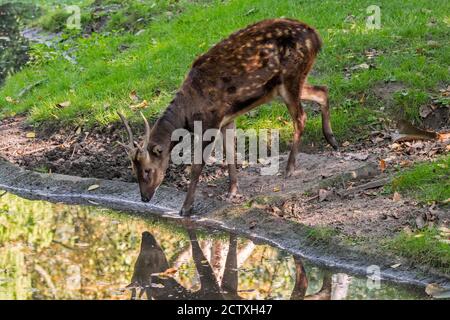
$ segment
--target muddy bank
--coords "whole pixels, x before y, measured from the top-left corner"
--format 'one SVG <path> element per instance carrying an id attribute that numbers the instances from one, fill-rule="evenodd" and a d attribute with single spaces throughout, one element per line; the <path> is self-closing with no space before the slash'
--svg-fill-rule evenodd
<path id="1" fill-rule="evenodd" d="M 329 266 L 359 274 L 365 274 L 368 266 L 373 264 L 380 265 L 383 278 L 396 281 L 422 285 L 432 282 L 438 282 L 444 285 L 450 285 L 448 277 L 428 271 L 426 276 L 419 268 L 411 268 L 403 265 L 396 269 L 391 268 L 392 260 L 381 255 L 358 252 L 357 248 L 347 248 L 331 243 L 312 242 L 309 236 L 310 229 L 304 225 L 281 218 L 267 212 L 257 207 L 237 205 L 209 198 L 204 198 L 200 193 L 195 209 L 197 214 L 192 217 L 192 221 L 201 225 L 209 226 L 239 234 L 250 238 L 257 242 L 262 241 L 308 259 L 320 265 Z M 184 192 L 163 186 L 150 204 L 140 202 L 137 185 L 119 181 L 115 181 L 74 177 L 55 174 L 44 174 L 28 171 L 12 165 L 5 161 L 0 161 L 0 189 L 31 199 L 41 199 L 53 202 L 62 202 L 74 204 L 99 205 L 143 216 L 157 216 L 172 219 L 180 219 L 177 213 L 184 197 Z M 99 185 L 97 189 L 89 191 L 89 187 L 95 184 Z"/>

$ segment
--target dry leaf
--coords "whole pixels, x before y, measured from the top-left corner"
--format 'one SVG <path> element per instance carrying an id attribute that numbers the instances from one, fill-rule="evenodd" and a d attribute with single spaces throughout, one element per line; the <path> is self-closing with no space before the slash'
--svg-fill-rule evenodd
<path id="1" fill-rule="evenodd" d="M 319 198 L 319 200 L 320 202 L 325 201 L 330 194 L 330 192 L 324 189 L 320 189 L 318 194 Z"/>
<path id="2" fill-rule="evenodd" d="M 26 138 L 35 138 L 36 136 L 35 132 L 30 132 L 26 133 Z"/>
<path id="3" fill-rule="evenodd" d="M 394 192 L 393 199 L 393 201 L 397 202 L 401 200 L 401 196 L 398 192 Z"/>
<path id="4" fill-rule="evenodd" d="M 58 103 L 55 105 L 59 108 L 65 108 L 70 106 L 71 104 L 71 102 L 69 101 L 63 101 L 65 102 Z"/>
<path id="5" fill-rule="evenodd" d="M 141 100 L 139 96 L 137 94 L 136 90 L 132 90 L 129 95 L 129 97 L 132 101 L 136 103 L 140 101 Z"/>
<path id="6" fill-rule="evenodd" d="M 143 100 L 141 103 L 134 105 L 133 105 L 129 107 L 133 110 L 139 109 L 143 109 L 145 108 L 149 105 L 147 100 Z"/>
<path id="7" fill-rule="evenodd" d="M 273 188 L 274 193 L 275 192 L 279 192 L 281 190 L 280 187 L 277 186 Z"/>
<path id="8" fill-rule="evenodd" d="M 382 158 L 379 162 L 379 165 L 381 172 L 384 172 L 386 168 L 387 164 L 386 166 L 386 161 L 383 159 Z"/>
<path id="9" fill-rule="evenodd" d="M 344 147 L 346 147 L 350 145 L 350 142 L 349 141 L 345 141 L 342 145 Z"/>
<path id="10" fill-rule="evenodd" d="M 152 282 L 151 287 L 156 288 L 164 288 L 164 285 L 160 284 L 153 283 Z"/>
<path id="11" fill-rule="evenodd" d="M 408 160 L 404 160 L 400 162 L 400 166 L 403 167 L 408 167 L 412 165 L 412 162 Z"/>
<path id="12" fill-rule="evenodd" d="M 439 299 L 450 298 L 450 289 L 441 287 L 439 284 L 435 283 L 431 283 L 426 286 L 425 291 L 431 297 Z"/>
<path id="13" fill-rule="evenodd" d="M 428 105 L 426 105 L 421 107 L 419 113 L 422 118 L 427 118 L 433 111 L 433 109 Z"/>
<path id="14" fill-rule="evenodd" d="M 177 268 L 172 267 L 170 268 L 169 268 L 163 272 L 163 274 L 168 275 L 172 275 L 176 273 L 177 272 Z"/>
<path id="15" fill-rule="evenodd" d="M 438 140 L 442 142 L 449 141 L 450 141 L 450 132 L 446 132 L 448 133 L 438 133 Z"/>
<path id="16" fill-rule="evenodd" d="M 394 268 L 394 269 L 399 267 L 399 266 L 402 264 L 398 263 L 390 266 L 392 267 L 390 268 Z"/>
<path id="17" fill-rule="evenodd" d="M 18 101 L 9 96 L 8 95 L 5 99 L 7 102 L 15 104 L 19 102 Z"/>
<path id="18" fill-rule="evenodd" d="M 100 186 L 96 184 L 92 185 L 88 187 L 88 191 L 92 191 L 98 189 Z"/>

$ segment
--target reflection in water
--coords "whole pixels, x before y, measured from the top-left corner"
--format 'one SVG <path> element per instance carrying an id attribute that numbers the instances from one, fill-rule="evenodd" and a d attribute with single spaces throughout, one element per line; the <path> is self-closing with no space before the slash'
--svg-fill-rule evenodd
<path id="1" fill-rule="evenodd" d="M 230 235 L 227 255 L 220 286 L 212 267 L 206 258 L 199 244 L 195 230 L 187 228 L 191 246 L 192 257 L 200 280 L 200 290 L 194 291 L 185 288 L 164 271 L 170 270 L 165 254 L 153 236 L 147 231 L 142 234 L 141 248 L 135 265 L 131 283 L 128 287 L 132 289 L 131 299 L 136 299 L 136 290 L 140 290 L 139 299 L 145 292 L 148 299 L 184 299 L 191 300 L 214 299 L 240 300 L 242 297 L 238 293 L 237 235 Z M 332 282 L 331 273 L 325 273 L 321 289 L 317 293 L 306 296 L 308 282 L 305 269 L 300 258 L 294 257 L 296 274 L 293 291 L 290 296 L 290 300 L 329 300 L 331 296 Z"/>
<path id="2" fill-rule="evenodd" d="M 0 299 L 131 299 L 237 299 L 369 299 L 424 298 L 408 288 L 384 282 L 379 289 L 368 289 L 367 278 L 349 275 L 321 268 L 268 245 L 256 245 L 250 240 L 216 231 L 195 228 L 191 224 L 184 227 L 165 221 L 137 219 L 105 209 L 52 204 L 41 201 L 29 201 L 7 194 L 0 198 Z"/>
<path id="3" fill-rule="evenodd" d="M 20 17 L 27 17 L 34 10 L 36 10 L 33 5 L 29 5 L 20 3 L 14 3 L 10 3 L 0 4 L 0 86 L 7 76 L 17 71 L 27 62 L 28 58 L 27 52 L 28 50 L 28 44 L 26 39 L 20 33 Z"/>

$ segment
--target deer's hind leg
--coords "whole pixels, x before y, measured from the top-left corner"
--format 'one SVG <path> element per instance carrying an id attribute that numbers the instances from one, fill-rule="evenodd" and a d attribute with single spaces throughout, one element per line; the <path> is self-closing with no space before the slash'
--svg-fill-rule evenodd
<path id="1" fill-rule="evenodd" d="M 319 104 L 321 108 L 322 120 L 322 130 L 325 137 L 328 143 L 336 150 L 340 149 L 332 131 L 330 120 L 330 116 L 328 96 L 328 88 L 325 86 L 320 86 L 312 85 L 305 83 L 301 90 L 301 99 L 304 100 L 313 101 Z"/>
<path id="2" fill-rule="evenodd" d="M 236 127 L 234 121 L 229 124 L 221 128 L 222 134 L 224 141 L 223 146 L 224 144 L 224 152 L 225 158 L 227 162 L 229 178 L 229 196 L 232 197 L 236 195 L 238 190 L 238 185 L 236 164 L 235 147 L 235 131 Z"/>
<path id="3" fill-rule="evenodd" d="M 296 156 L 299 150 L 300 143 L 301 137 L 305 127 L 307 116 L 302 107 L 300 97 L 300 88 L 303 86 L 304 78 L 300 77 L 297 77 L 293 79 L 285 79 L 280 87 L 279 92 L 281 96 L 286 104 L 293 121 L 294 131 L 293 140 L 287 164 L 286 171 L 286 178 L 292 175 L 295 169 Z"/>

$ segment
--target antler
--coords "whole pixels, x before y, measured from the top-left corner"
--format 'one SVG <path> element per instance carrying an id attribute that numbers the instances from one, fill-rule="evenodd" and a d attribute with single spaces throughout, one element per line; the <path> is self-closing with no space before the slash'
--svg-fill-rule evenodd
<path id="1" fill-rule="evenodd" d="M 122 121 L 122 122 L 126 128 L 128 134 L 129 140 L 129 141 L 128 145 L 125 144 L 121 142 L 117 142 L 121 145 L 127 149 L 130 150 L 134 149 L 135 145 L 135 144 L 132 131 L 127 120 L 123 114 L 119 112 L 117 112 Z"/>
<path id="2" fill-rule="evenodd" d="M 144 121 L 145 127 L 145 133 L 143 146 L 143 150 L 147 150 L 148 149 L 148 145 L 150 140 L 150 126 L 147 120 L 141 111 L 140 113 Z"/>

